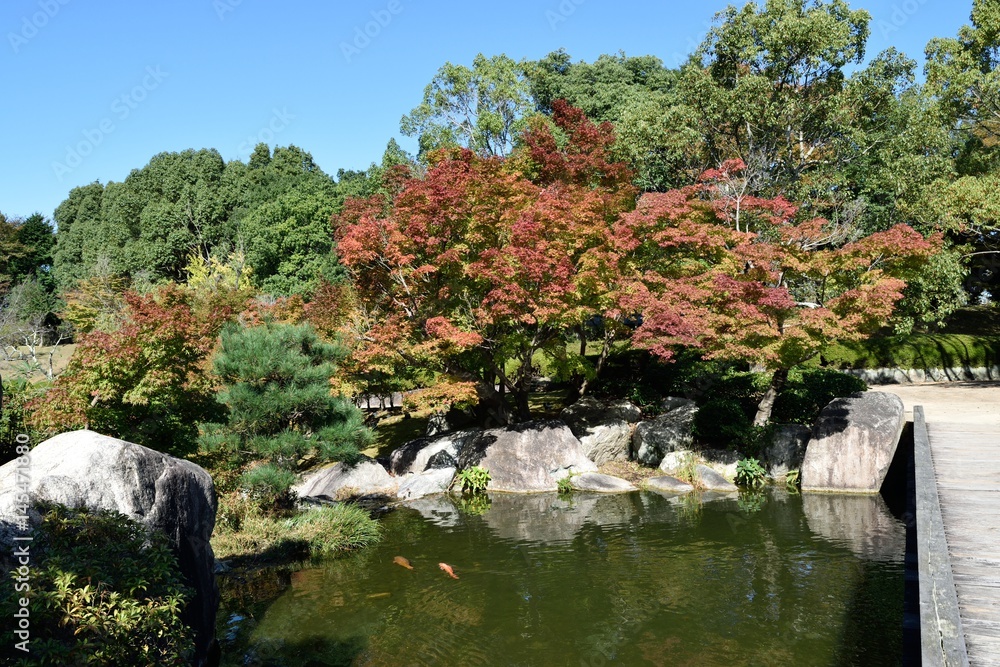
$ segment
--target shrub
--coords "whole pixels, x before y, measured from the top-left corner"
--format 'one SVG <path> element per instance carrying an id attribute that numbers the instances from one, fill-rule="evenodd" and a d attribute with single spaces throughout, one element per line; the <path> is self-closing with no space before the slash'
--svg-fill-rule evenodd
<path id="1" fill-rule="evenodd" d="M 116 512 L 75 509 L 52 505 L 40 507 L 44 517 L 31 545 L 32 560 L 37 564 L 32 573 L 30 592 L 15 592 L 13 580 L 0 591 L 0 605 L 6 618 L 12 618 L 17 598 L 26 595 L 30 601 L 32 638 L 28 664 L 49 665 L 100 665 L 115 666 L 129 664 L 188 665 L 193 651 L 193 631 L 181 621 L 181 611 L 193 592 L 184 585 L 177 562 L 164 535 L 155 532 L 149 535 L 142 525 Z M 8 652 L 3 664 L 15 664 Z"/>
<path id="2" fill-rule="evenodd" d="M 356 506 L 343 503 L 305 511 L 293 516 L 276 516 L 266 513 L 253 501 L 236 491 L 219 497 L 219 517 L 212 539 L 212 545 L 217 559 L 244 558 L 261 561 L 324 555 L 366 546 L 377 542 L 381 536 L 381 528 L 366 511 Z"/>
<path id="3" fill-rule="evenodd" d="M 479 466 L 475 466 L 464 469 L 458 473 L 457 478 L 461 482 L 463 493 L 468 493 L 475 494 L 484 492 L 491 478 L 489 471 Z"/>
<path id="4" fill-rule="evenodd" d="M 772 417 L 774 423 L 798 423 L 812 426 L 820 412 L 832 399 L 867 390 L 867 385 L 863 380 L 839 371 L 830 369 L 815 368 L 798 370 L 791 372 L 788 381 L 776 401 Z"/>
<path id="5" fill-rule="evenodd" d="M 16 438 L 18 434 L 31 434 L 26 423 L 26 412 L 25 407 L 33 393 L 32 387 L 26 380 L 20 379 L 3 382 L 3 399 L 0 411 L 0 465 L 14 459 L 17 455 L 16 450 L 17 445 Z M 32 437 L 30 442 L 35 443 L 37 439 Z"/>
<path id="6" fill-rule="evenodd" d="M 756 458 L 745 458 L 737 461 L 736 483 L 741 486 L 748 487 L 752 489 L 760 488 L 766 484 L 767 478 L 767 472 Z"/>

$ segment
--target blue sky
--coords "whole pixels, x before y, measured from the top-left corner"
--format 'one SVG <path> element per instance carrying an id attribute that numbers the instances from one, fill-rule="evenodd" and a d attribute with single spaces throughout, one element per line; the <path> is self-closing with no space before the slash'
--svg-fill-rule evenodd
<path id="1" fill-rule="evenodd" d="M 218 149 L 225 159 L 246 159 L 254 143 L 295 144 L 311 152 L 319 166 L 332 175 L 340 168 L 364 168 L 378 159 L 392 136 L 412 151 L 413 140 L 400 140 L 399 119 L 420 101 L 423 88 L 445 61 L 469 64 L 478 52 L 535 59 L 563 46 L 574 59 L 591 61 L 603 53 L 654 54 L 673 67 L 702 39 L 715 12 L 730 4 L 719 0 L 642 2 L 597 0 L 482 0 L 468 3 L 407 0 L 365 0 L 350 2 L 235 0 L 101 0 L 4 0 L 0 8 L 3 156 L 0 166 L 0 212 L 21 217 L 38 210 L 49 217 L 71 188 L 94 181 L 120 181 L 158 152 L 207 147 Z M 873 14 L 869 57 L 892 45 L 923 63 L 923 47 L 932 36 L 951 36 L 967 21 L 972 0 L 869 0 L 851 4 Z"/>

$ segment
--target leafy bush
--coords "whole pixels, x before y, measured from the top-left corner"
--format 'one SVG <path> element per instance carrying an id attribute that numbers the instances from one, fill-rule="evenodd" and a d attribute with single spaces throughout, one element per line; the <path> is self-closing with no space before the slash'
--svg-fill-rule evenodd
<path id="1" fill-rule="evenodd" d="M 265 463 L 249 470 L 241 475 L 241 486 L 262 506 L 290 506 L 289 488 L 294 484 L 296 477 L 294 472 L 279 468 L 273 464 Z"/>
<path id="2" fill-rule="evenodd" d="M 830 369 L 815 368 L 792 371 L 789 375 L 788 381 L 776 401 L 771 419 L 776 423 L 799 423 L 807 425 L 813 424 L 822 408 L 835 398 L 841 397 L 867 390 L 867 385 L 863 380 L 839 371 Z"/>
<path id="3" fill-rule="evenodd" d="M 748 487 L 752 489 L 760 488 L 766 484 L 767 478 L 767 472 L 756 458 L 745 458 L 737 461 L 736 483 L 741 486 Z"/>
<path id="4" fill-rule="evenodd" d="M 148 534 L 142 525 L 116 512 L 49 506 L 39 508 L 45 515 L 31 545 L 33 567 L 29 592 L 15 592 L 13 580 L 0 590 L 0 607 L 7 618 L 12 618 L 19 597 L 27 596 L 30 601 L 32 637 L 28 665 L 97 665 L 116 666 L 129 664 L 188 665 L 193 649 L 193 631 L 181 621 L 181 611 L 193 592 L 184 585 L 177 562 L 164 535 L 157 533 Z M 16 664 L 8 650 L 1 664 Z"/>
<path id="5" fill-rule="evenodd" d="M 0 412 L 0 465 L 14 459 L 17 455 L 16 450 L 17 445 L 16 438 L 19 434 L 27 434 L 32 436 L 26 423 L 26 413 L 25 406 L 34 393 L 32 387 L 26 380 L 20 379 L 3 382 L 3 403 Z M 38 442 L 37 438 L 31 437 L 32 444 Z"/>
<path id="6" fill-rule="evenodd" d="M 457 478 L 461 482 L 463 493 L 468 493 L 475 494 L 484 492 L 491 478 L 489 471 L 479 466 L 475 466 L 464 469 L 458 473 Z"/>

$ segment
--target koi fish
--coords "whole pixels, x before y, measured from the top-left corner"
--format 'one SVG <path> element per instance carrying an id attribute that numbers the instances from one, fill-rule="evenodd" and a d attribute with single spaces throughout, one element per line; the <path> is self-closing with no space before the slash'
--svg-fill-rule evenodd
<path id="1" fill-rule="evenodd" d="M 400 556 L 396 556 L 393 560 L 394 563 L 403 567 L 409 570 L 413 570 L 414 569 L 410 563 L 410 561 L 404 557 Z"/>
<path id="2" fill-rule="evenodd" d="M 441 562 L 443 563 L 439 563 L 439 568 L 446 573 L 451 577 L 455 579 L 460 579 L 454 572 L 452 567 L 446 563 Z"/>

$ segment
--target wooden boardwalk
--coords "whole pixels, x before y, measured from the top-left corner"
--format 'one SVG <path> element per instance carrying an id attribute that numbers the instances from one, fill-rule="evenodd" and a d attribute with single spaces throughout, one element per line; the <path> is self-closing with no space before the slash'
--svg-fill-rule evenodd
<path id="1" fill-rule="evenodd" d="M 940 509 L 969 662 L 974 667 L 1000 666 L 1000 429 L 993 424 L 944 421 L 948 415 L 938 415 L 940 421 L 928 416 L 927 429 Z"/>

